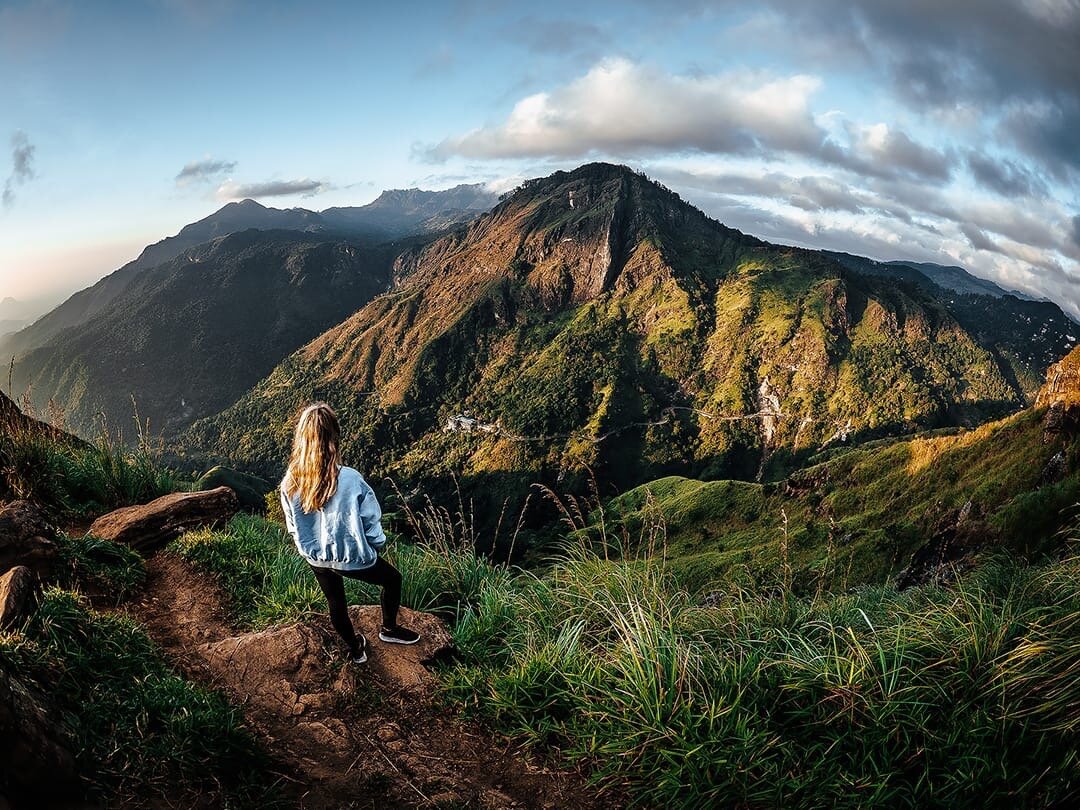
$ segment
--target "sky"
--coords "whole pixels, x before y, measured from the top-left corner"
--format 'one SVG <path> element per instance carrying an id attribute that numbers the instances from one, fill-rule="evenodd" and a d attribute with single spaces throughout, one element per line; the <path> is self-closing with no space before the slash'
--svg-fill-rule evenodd
<path id="1" fill-rule="evenodd" d="M 483 182 L 498 190 L 594 159 L 628 163 L 728 225 L 774 242 L 848 251 L 872 257 L 958 264 L 1002 285 L 1055 300 L 1075 316 L 1080 308 L 1080 0 L 827 0 L 548 2 L 285 3 L 272 0 L 149 0 L 133 1 L 0 0 L 0 294 L 43 307 L 113 271 L 149 244 L 235 199 L 252 196 L 268 206 L 314 208 L 368 203 L 384 188 L 446 188 L 462 182 Z"/>

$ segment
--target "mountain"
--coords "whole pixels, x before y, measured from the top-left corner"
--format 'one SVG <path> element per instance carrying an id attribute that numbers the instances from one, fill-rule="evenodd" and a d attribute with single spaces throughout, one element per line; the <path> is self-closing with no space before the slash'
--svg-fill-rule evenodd
<path id="1" fill-rule="evenodd" d="M 394 242 L 376 246 L 314 233 L 252 229 L 229 234 L 199 245 L 153 268 L 143 270 L 94 315 L 20 357 L 15 366 L 15 390 L 30 386 L 38 409 L 50 398 L 64 413 L 69 426 L 85 434 L 94 430 L 103 411 L 112 424 L 128 424 L 135 397 L 140 417 L 149 420 L 154 431 L 175 432 L 197 418 L 219 412 L 272 370 L 281 359 L 387 288 L 394 258 L 403 246 Z"/>
<path id="2" fill-rule="evenodd" d="M 1024 390 L 1029 402 L 1039 386 L 1045 369 L 1078 343 L 1080 326 L 1055 304 L 1002 288 L 992 282 L 977 277 L 960 268 L 927 263 L 883 262 L 849 254 L 822 251 L 848 269 L 863 275 L 879 277 L 923 288 L 946 306 L 950 313 L 982 346 L 994 355 L 1003 371 Z"/>
<path id="3" fill-rule="evenodd" d="M 818 252 L 768 244 L 719 224 L 671 192 L 625 167 L 592 164 L 525 183 L 470 226 L 399 258 L 393 289 L 294 353 L 225 413 L 196 423 L 184 441 L 192 452 L 204 446 L 272 475 L 278 473 L 288 435 L 286 426 L 301 403 L 324 397 L 341 409 L 353 452 L 373 474 L 445 480 L 456 474 L 495 503 L 538 479 L 572 485 L 576 470 L 588 464 L 604 482 L 623 487 L 674 471 L 706 477 L 771 478 L 824 448 L 935 427 L 975 424 L 1022 408 L 1036 387 L 1026 386 L 1009 362 L 964 326 L 933 288 L 855 272 Z"/>
<path id="4" fill-rule="evenodd" d="M 607 521 L 624 520 L 632 537 L 651 511 L 666 518 L 667 558 L 679 579 L 690 587 L 737 569 L 768 579 L 787 561 L 801 590 L 811 592 L 818 587 L 843 588 L 893 579 L 903 586 L 949 575 L 951 566 L 969 566 L 977 555 L 1004 549 L 1023 556 L 1054 554 L 1066 541 L 1062 532 L 1075 526 L 1076 505 L 1080 497 L 1080 352 L 1079 348 L 1051 367 L 1034 407 L 966 432 L 957 430 L 905 440 L 884 440 L 848 450 L 828 452 L 778 485 L 735 481 L 699 481 L 675 476 L 648 483 L 615 499 L 607 505 Z"/>
<path id="5" fill-rule="evenodd" d="M 996 297 L 1013 296 L 1022 300 L 1033 301 L 1040 300 L 1019 291 L 1004 288 L 993 282 L 976 276 L 959 266 L 949 266 L 926 262 L 898 261 L 883 262 L 842 252 L 822 251 L 822 253 L 852 269 L 865 273 L 908 280 L 918 283 L 931 283 L 952 292 Z"/>
<path id="6" fill-rule="evenodd" d="M 344 229 L 350 229 L 361 223 L 369 227 L 383 228 L 390 235 L 402 235 L 407 233 L 436 231 L 467 222 L 494 206 L 498 201 L 497 195 L 487 190 L 484 184 L 464 184 L 442 191 L 428 191 L 415 188 L 384 191 L 376 200 L 364 206 L 328 208 L 321 215 L 329 225 Z"/>
<path id="7" fill-rule="evenodd" d="M 138 257 L 86 289 L 76 293 L 28 327 L 0 342 L 3 356 L 17 355 L 43 345 L 64 330 L 83 323 L 104 310 L 144 271 L 180 256 L 185 250 L 223 235 L 252 228 L 262 230 L 280 229 L 325 233 L 377 241 L 391 240 L 412 233 L 440 230 L 476 216 L 484 206 L 490 207 L 497 200 L 481 186 L 462 186 L 437 192 L 416 189 L 388 191 L 368 205 L 349 208 L 332 208 L 320 213 L 300 208 L 282 210 L 266 207 L 251 199 L 229 203 L 207 217 L 184 227 L 176 234 L 146 247 Z"/>

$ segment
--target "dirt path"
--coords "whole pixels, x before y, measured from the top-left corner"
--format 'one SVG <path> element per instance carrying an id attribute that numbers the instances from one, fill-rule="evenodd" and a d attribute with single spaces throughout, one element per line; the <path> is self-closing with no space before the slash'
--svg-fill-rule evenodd
<path id="1" fill-rule="evenodd" d="M 288 799 L 298 807 L 314 810 L 346 808 L 611 808 L 620 804 L 609 797 L 599 798 L 579 775 L 545 768 L 478 724 L 465 721 L 432 700 L 429 675 L 408 652 L 417 649 L 375 644 L 368 665 L 345 664 L 336 638 L 330 637 L 326 620 L 240 635 L 229 623 L 226 597 L 216 582 L 174 555 L 162 552 L 148 560 L 146 587 L 127 607 L 190 679 L 223 689 L 244 712 L 247 724 L 270 753 Z M 365 610 L 354 607 L 354 622 L 364 630 Z M 401 672 L 415 664 L 417 673 Z"/>

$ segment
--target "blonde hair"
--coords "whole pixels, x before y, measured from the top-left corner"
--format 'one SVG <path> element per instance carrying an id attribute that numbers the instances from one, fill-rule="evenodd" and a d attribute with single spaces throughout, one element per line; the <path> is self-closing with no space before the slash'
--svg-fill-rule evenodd
<path id="1" fill-rule="evenodd" d="M 336 414 L 330 406 L 323 402 L 317 402 L 305 408 L 300 414 L 295 428 L 289 465 L 281 487 L 289 495 L 299 494 L 302 508 L 307 514 L 321 509 L 337 489 L 338 470 L 341 465 L 340 444 L 340 425 Z"/>

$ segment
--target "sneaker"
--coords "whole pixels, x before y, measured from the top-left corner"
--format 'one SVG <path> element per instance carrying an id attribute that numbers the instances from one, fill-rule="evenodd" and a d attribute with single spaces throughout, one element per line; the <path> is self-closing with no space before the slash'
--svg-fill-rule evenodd
<path id="1" fill-rule="evenodd" d="M 359 647 L 357 651 L 350 654 L 350 662 L 354 664 L 361 664 L 367 661 L 367 647 L 368 645 L 366 637 L 358 635 Z"/>
<path id="2" fill-rule="evenodd" d="M 382 627 L 379 633 L 379 639 L 385 642 L 408 645 L 417 643 L 420 639 L 420 635 L 414 631 L 398 626 L 392 628 Z"/>

